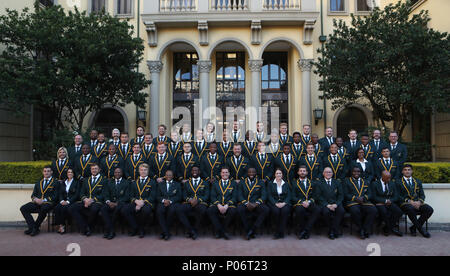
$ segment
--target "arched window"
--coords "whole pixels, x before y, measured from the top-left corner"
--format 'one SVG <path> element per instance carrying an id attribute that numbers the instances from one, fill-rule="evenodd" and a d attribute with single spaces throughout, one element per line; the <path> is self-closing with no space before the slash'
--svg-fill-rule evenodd
<path id="1" fill-rule="evenodd" d="M 113 129 L 117 127 L 120 131 L 124 131 L 124 119 L 121 113 L 115 109 L 113 108 L 104 108 L 99 111 L 96 115 L 94 123 L 94 128 L 98 130 L 99 132 L 103 132 L 108 137 L 110 137 Z"/>
<path id="2" fill-rule="evenodd" d="M 350 129 L 355 129 L 359 133 L 360 133 L 366 130 L 368 126 L 368 121 L 366 116 L 362 110 L 358 108 L 354 107 L 348 107 L 340 112 L 337 121 L 337 134 L 345 140 L 348 140 L 348 133 Z"/>

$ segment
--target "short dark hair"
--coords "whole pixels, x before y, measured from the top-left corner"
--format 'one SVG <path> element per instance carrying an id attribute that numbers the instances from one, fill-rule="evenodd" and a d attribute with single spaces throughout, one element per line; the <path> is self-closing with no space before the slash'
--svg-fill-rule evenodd
<path id="1" fill-rule="evenodd" d="M 411 164 L 404 164 L 403 169 L 407 167 L 411 168 L 412 171 L 413 167 Z"/>

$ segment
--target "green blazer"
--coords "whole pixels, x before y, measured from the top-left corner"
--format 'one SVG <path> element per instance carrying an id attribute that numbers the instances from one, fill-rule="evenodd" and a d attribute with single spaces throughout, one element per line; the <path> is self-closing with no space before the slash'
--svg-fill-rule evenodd
<path id="1" fill-rule="evenodd" d="M 251 182 L 249 178 L 245 178 L 243 182 L 238 187 L 238 200 L 239 204 L 245 204 L 249 202 L 263 204 L 266 200 L 267 196 L 264 182 L 255 178 L 253 184 Z"/>

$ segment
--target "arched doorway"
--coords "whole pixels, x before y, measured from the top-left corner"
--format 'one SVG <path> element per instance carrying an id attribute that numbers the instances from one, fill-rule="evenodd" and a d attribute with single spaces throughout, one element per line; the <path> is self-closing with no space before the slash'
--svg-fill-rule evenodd
<path id="1" fill-rule="evenodd" d="M 348 140 L 348 133 L 350 129 L 355 129 L 359 133 L 360 133 L 366 130 L 368 126 L 368 120 L 364 112 L 360 109 L 356 107 L 347 107 L 340 112 L 337 119 L 337 135 L 345 139 L 343 140 Z"/>
<path id="2" fill-rule="evenodd" d="M 99 132 L 103 132 L 108 138 L 111 134 L 113 129 L 118 128 L 122 133 L 125 129 L 125 124 L 124 119 L 121 113 L 117 110 L 113 108 L 103 108 L 96 114 L 94 122 L 94 128 L 98 130 Z"/>

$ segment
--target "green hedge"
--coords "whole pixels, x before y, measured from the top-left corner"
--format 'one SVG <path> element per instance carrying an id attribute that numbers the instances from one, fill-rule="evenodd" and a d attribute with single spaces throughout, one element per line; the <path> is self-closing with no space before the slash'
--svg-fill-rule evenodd
<path id="1" fill-rule="evenodd" d="M 42 177 L 42 171 L 44 166 L 52 164 L 50 161 L 31 161 L 29 162 L 0 162 L 0 183 L 12 183 L 31 184 L 35 182 Z"/>
<path id="2" fill-rule="evenodd" d="M 15 183 L 30 184 L 35 182 L 42 177 L 42 170 L 45 165 L 50 165 L 51 161 L 35 161 L 33 162 L 0 162 L 0 183 Z M 418 163 L 406 162 L 409 164 L 413 165 L 414 171 L 414 176 L 426 183 L 450 183 L 450 162 L 432 163 Z"/>

